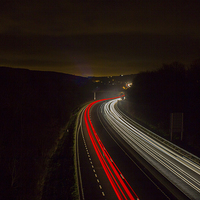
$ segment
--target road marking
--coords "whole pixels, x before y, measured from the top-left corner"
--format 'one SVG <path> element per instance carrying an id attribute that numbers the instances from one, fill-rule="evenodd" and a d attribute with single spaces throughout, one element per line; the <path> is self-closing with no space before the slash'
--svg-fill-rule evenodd
<path id="1" fill-rule="evenodd" d="M 87 155 L 88 155 L 88 158 L 90 162 L 91 166 L 93 169 L 94 174 L 98 183 L 100 183 L 100 180 L 97 178 L 98 176 L 95 169 L 94 168 L 94 167 L 91 157 L 89 153 L 89 151 L 87 147 L 86 141 L 82 133 L 82 136 L 83 140 Z M 99 184 L 99 187 L 102 191 L 102 188 L 101 184 Z M 105 194 L 106 193 L 102 192 L 102 195 L 105 196 Z M 105 151 L 105 147 L 103 147 L 104 149 Z M 94 134 L 97 135 L 97 133 Z M 100 139 L 99 140 L 101 143 Z"/>
<path id="2" fill-rule="evenodd" d="M 122 174 L 121 173 L 120 175 L 123 180 L 124 178 Z"/>

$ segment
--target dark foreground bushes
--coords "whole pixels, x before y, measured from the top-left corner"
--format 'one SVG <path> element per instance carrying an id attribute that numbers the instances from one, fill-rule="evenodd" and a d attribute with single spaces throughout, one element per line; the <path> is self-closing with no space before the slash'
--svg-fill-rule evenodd
<path id="1" fill-rule="evenodd" d="M 187 69 L 180 63 L 175 62 L 169 65 L 163 65 L 163 67 L 157 70 L 153 71 L 142 72 L 138 74 L 135 78 L 133 82 L 133 86 L 128 90 L 126 95 L 128 103 L 126 106 L 132 115 L 146 124 L 152 128 L 158 130 L 161 135 L 169 140 L 170 118 L 170 113 L 182 112 L 184 115 L 184 128 L 183 141 L 180 141 L 180 133 L 174 134 L 173 142 L 200 156 L 199 152 L 200 152 L 199 144 L 200 142 L 200 105 L 199 107 L 200 99 L 200 67 L 199 60 L 193 64 Z"/>
<path id="2" fill-rule="evenodd" d="M 66 125 L 69 120 L 72 109 L 81 103 L 92 99 L 92 94 L 86 78 L 77 77 L 75 76 L 51 72 L 37 72 L 33 71 L 7 68 L 1 67 L 0 70 L 0 140 L 0 176 L 1 180 L 0 185 L 0 199 L 40 199 L 41 197 L 49 160 L 56 150 L 57 146 L 65 131 Z"/>

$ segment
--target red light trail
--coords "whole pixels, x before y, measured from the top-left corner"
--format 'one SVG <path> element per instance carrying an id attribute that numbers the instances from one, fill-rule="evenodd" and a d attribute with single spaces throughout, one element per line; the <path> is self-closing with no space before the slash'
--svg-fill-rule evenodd
<path id="1" fill-rule="evenodd" d="M 92 143 L 95 151 L 104 170 L 116 194 L 119 200 L 120 199 L 131 199 L 131 200 L 135 199 L 139 200 L 138 196 L 136 194 L 129 184 L 120 171 L 105 148 L 103 144 L 97 134 L 92 124 L 89 113 L 92 106 L 98 102 L 113 99 L 120 98 L 121 96 L 119 97 L 111 98 L 99 100 L 92 103 L 88 105 L 84 113 L 84 118 L 87 130 Z"/>

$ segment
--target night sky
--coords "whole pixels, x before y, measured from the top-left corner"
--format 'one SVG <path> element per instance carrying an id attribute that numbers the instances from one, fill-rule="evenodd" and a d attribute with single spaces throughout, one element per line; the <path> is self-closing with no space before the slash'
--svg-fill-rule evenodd
<path id="1" fill-rule="evenodd" d="M 0 66 L 23 68 L 34 70 L 54 71 L 83 76 L 105 76 L 125 74 L 134 74 L 141 71 L 152 70 L 162 67 L 163 63 L 168 64 L 177 61 L 187 65 L 200 58 L 200 1 L 186 0 L 131 0 L 133 1 L 120 0 L 116 1 L 112 0 L 103 1 L 95 0 L 86 1 L 82 0 L 36 0 L 32 1 L 28 0 L 2 0 L 0 4 Z"/>

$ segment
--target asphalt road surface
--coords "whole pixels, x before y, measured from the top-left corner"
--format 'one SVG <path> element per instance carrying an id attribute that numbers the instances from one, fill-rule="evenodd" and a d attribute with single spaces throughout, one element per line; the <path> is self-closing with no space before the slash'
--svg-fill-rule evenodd
<path id="1" fill-rule="evenodd" d="M 171 170 L 177 170 L 177 167 L 171 164 L 172 160 L 170 153 L 165 149 L 160 150 L 160 145 L 156 143 L 149 138 L 147 139 L 144 133 L 133 134 L 131 124 L 120 115 L 116 108 L 116 104 L 117 100 L 102 101 L 95 102 L 83 110 L 79 117 L 77 137 L 77 155 L 79 186 L 80 199 L 160 199 L 198 199 L 199 192 L 193 188 L 189 189 L 189 193 L 183 194 L 173 181 L 177 181 L 175 176 L 165 165 L 160 171 L 160 161 L 164 162 L 166 158 Z M 195 179 L 190 180 L 198 188 L 199 169 L 192 165 L 195 170 L 191 173 L 195 173 Z M 162 173 L 167 169 L 168 173 L 172 178 L 172 181 Z M 183 171 L 179 170 L 180 176 L 186 176 Z M 176 158 L 175 164 L 179 165 L 180 161 Z M 188 190 L 188 185 L 181 184 Z M 167 151 L 167 158 L 165 156 L 165 151 Z"/>

